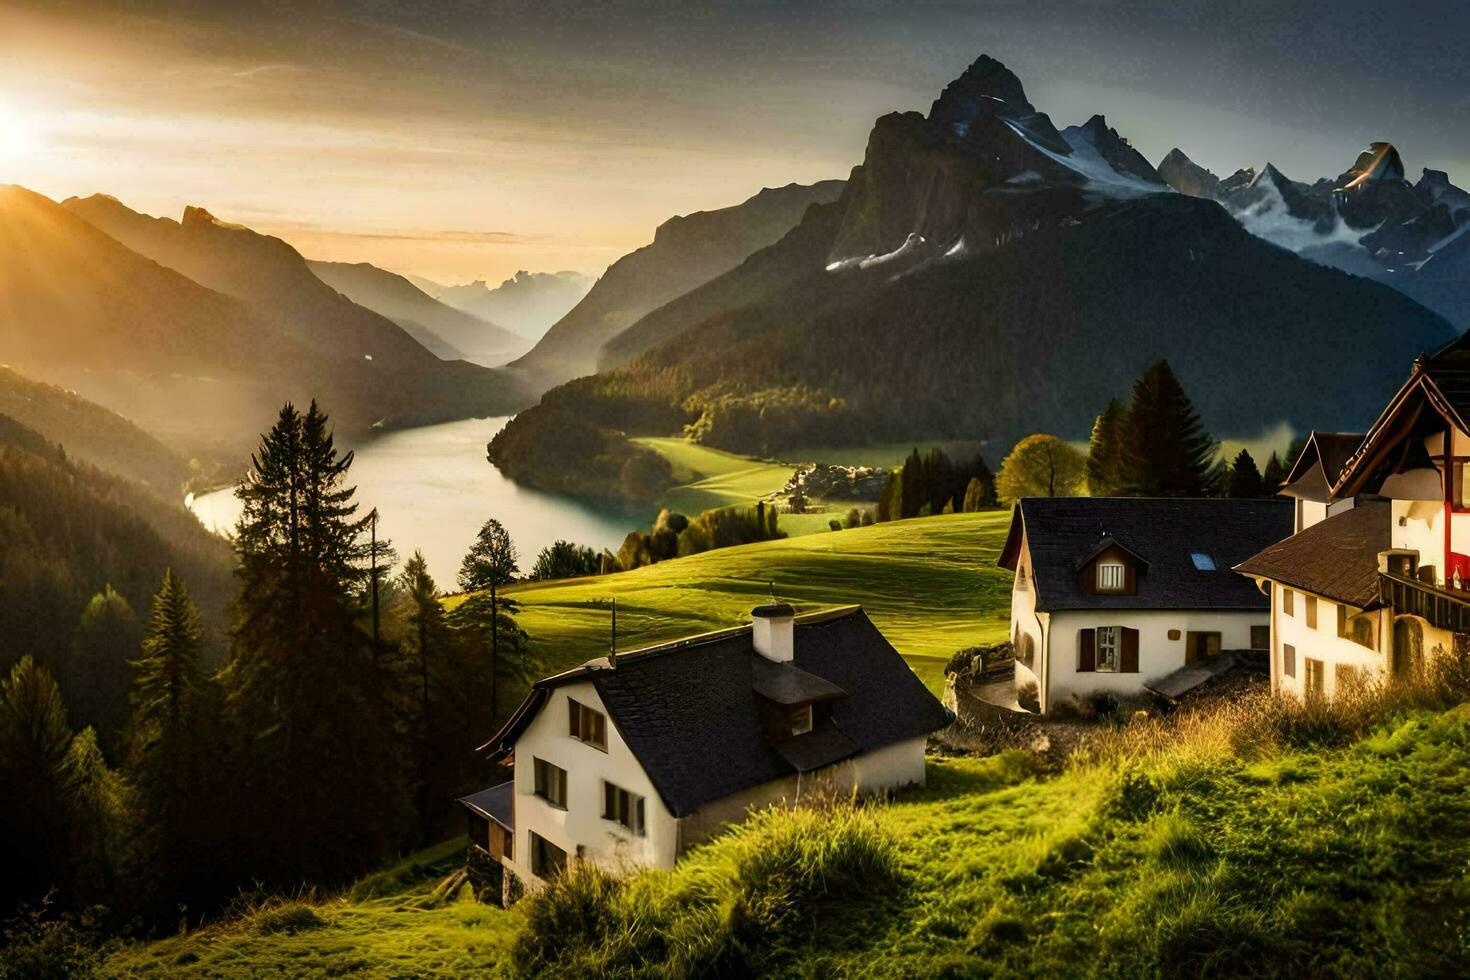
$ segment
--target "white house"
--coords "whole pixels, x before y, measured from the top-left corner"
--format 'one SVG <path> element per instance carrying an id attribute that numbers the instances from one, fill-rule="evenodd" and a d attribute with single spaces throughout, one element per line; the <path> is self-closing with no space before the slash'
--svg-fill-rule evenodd
<path id="1" fill-rule="evenodd" d="M 1230 569 L 1233 565 L 1292 532 L 1292 508 L 1279 499 L 1089 498 L 1026 498 L 1017 503 L 999 564 L 1014 572 L 1010 629 L 1015 651 L 1017 699 L 1046 714 L 1069 695 L 1084 697 L 1097 693 L 1130 694 L 1196 660 L 1227 650 L 1267 649 L 1270 606 L 1265 596 Z"/>
<path id="2" fill-rule="evenodd" d="M 1348 456 L 1331 466 L 1323 456 L 1324 485 L 1315 494 L 1330 516 L 1239 566 L 1272 596 L 1272 685 L 1287 693 L 1333 697 L 1350 681 L 1410 677 L 1436 655 L 1470 653 L 1470 415 L 1470 342 L 1462 337 L 1433 356 L 1416 359 L 1410 376 Z"/>
<path id="3" fill-rule="evenodd" d="M 537 683 L 503 729 L 482 749 L 513 762 L 514 779 L 461 800 L 471 813 L 475 843 L 532 888 L 573 861 L 592 861 L 611 870 L 672 866 L 681 853 L 760 806 L 820 794 L 875 793 L 923 783 L 926 737 L 952 719 L 858 606 L 798 617 L 789 605 L 771 604 L 753 609 L 751 625 L 596 660 Z"/>
<path id="4" fill-rule="evenodd" d="M 1334 499 L 1331 490 L 1332 485 L 1365 436 L 1361 433 L 1325 432 L 1312 431 L 1280 490 L 1280 495 L 1294 499 L 1295 512 L 1293 532 L 1299 532 L 1322 520 L 1351 508 L 1354 503 L 1354 498 Z"/>

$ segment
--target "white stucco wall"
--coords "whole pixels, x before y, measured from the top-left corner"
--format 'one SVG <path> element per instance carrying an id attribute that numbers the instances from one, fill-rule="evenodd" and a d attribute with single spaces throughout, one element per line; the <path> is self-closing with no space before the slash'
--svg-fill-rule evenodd
<path id="1" fill-rule="evenodd" d="M 515 836 L 513 870 L 525 881 L 533 883 L 529 831 L 533 831 L 567 852 L 569 862 L 577 859 L 578 854 L 614 871 L 637 865 L 673 866 L 678 844 L 677 822 L 665 807 L 642 768 L 624 742 L 590 682 L 579 682 L 554 688 L 545 704 L 516 743 L 514 772 Z M 645 836 L 636 836 L 618 823 L 602 818 L 604 779 L 645 799 Z M 568 733 L 569 698 L 607 715 L 607 752 L 572 738 Z M 563 811 L 534 794 L 534 759 L 538 757 L 567 771 L 567 807 Z"/>
<path id="2" fill-rule="evenodd" d="M 1375 648 L 1370 649 L 1337 634 L 1338 602 L 1317 596 L 1316 629 L 1307 626 L 1306 599 L 1309 594 L 1294 589 L 1293 614 L 1287 615 L 1284 606 L 1285 587 L 1276 582 L 1270 585 L 1272 605 L 1272 630 L 1271 675 L 1273 690 L 1301 697 L 1305 695 L 1306 657 L 1324 662 L 1324 694 L 1330 699 L 1337 694 L 1337 665 L 1342 664 L 1358 668 L 1369 683 L 1380 679 L 1387 667 L 1386 651 L 1391 640 L 1389 629 L 1391 623 L 1386 610 L 1370 613 L 1375 625 Z M 1294 677 L 1286 675 L 1284 649 L 1287 644 L 1295 649 Z M 1360 613 L 1360 609 L 1348 605 L 1349 615 Z"/>
<path id="3" fill-rule="evenodd" d="M 1028 544 L 1023 531 L 1019 554 L 1017 572 L 1013 578 L 1010 625 L 1008 636 L 1014 643 L 1027 637 L 1031 639 L 1034 651 L 1033 663 L 1028 667 L 1019 660 L 1021 651 L 1019 643 L 1014 651 L 1017 658 L 1015 676 L 1015 687 L 1018 692 L 1030 684 L 1040 691 L 1049 614 L 1035 612 L 1035 589 L 1031 580 L 1031 567 Z"/>
<path id="4" fill-rule="evenodd" d="M 1096 692 L 1131 694 L 1141 691 L 1144 684 L 1184 666 L 1189 631 L 1220 632 L 1222 650 L 1251 648 L 1251 627 L 1269 625 L 1268 611 L 1242 612 L 1150 610 L 1128 611 L 1056 611 L 1050 615 L 1041 709 L 1045 713 L 1070 694 L 1083 696 Z M 1135 673 L 1079 671 L 1078 631 L 1099 626 L 1121 626 L 1139 630 L 1139 670 Z M 1178 640 L 1168 639 L 1169 630 L 1179 630 Z"/>

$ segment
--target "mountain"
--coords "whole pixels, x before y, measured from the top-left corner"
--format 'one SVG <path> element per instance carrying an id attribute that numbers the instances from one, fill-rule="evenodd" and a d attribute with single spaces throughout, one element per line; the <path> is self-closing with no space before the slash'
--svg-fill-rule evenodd
<path id="1" fill-rule="evenodd" d="M 179 500 L 191 472 L 188 462 L 162 442 L 119 415 L 58 386 L 32 381 L 5 367 L 0 367 L 0 413 L 31 429 L 50 442 L 64 445 L 71 456 L 149 487 L 171 502 Z"/>
<path id="2" fill-rule="evenodd" d="M 1448 323 L 1393 290 L 1302 259 L 1253 235 L 1218 204 L 1176 193 L 1100 118 L 1061 131 L 1029 103 L 1019 80 L 997 61 L 982 57 L 943 92 L 927 114 L 895 113 L 877 119 L 864 156 L 838 202 L 809 208 L 800 226 L 776 243 L 628 329 L 624 338 L 652 332 L 654 343 L 617 368 L 552 389 L 497 438 L 508 447 L 539 411 L 557 412 L 628 434 L 686 432 L 708 445 L 769 455 L 804 445 L 960 437 L 988 439 L 999 446 L 1035 430 L 1085 438 L 1095 414 L 1156 358 L 1167 357 L 1188 388 L 1206 423 L 1221 435 L 1251 434 L 1284 420 L 1299 428 L 1362 425 L 1364 410 L 1393 391 L 1411 357 L 1454 336 Z M 1274 189 L 1274 167 L 1260 179 Z"/>
<path id="3" fill-rule="evenodd" d="M 576 272 L 534 273 L 522 270 L 492 289 L 482 280 L 456 286 L 448 286 L 414 278 L 415 284 L 440 301 L 470 314 L 499 323 L 527 340 L 537 341 L 582 299 L 593 286 L 595 279 Z"/>
<path id="4" fill-rule="evenodd" d="M 392 320 L 437 356 L 445 360 L 467 359 L 489 366 L 500 364 L 525 350 L 524 340 L 490 320 L 468 314 L 429 295 L 405 277 L 376 267 L 368 263 L 341 263 L 308 260 L 307 266 L 320 280 L 353 302 Z"/>
<path id="5" fill-rule="evenodd" d="M 774 243 L 799 222 L 810 204 L 834 201 L 843 190 L 843 182 L 832 180 L 810 185 L 792 185 L 763 190 L 737 206 L 671 218 L 656 229 L 653 242 L 617 260 L 574 308 L 551 327 L 533 349 L 513 364 L 542 387 L 594 372 L 602 345 L 649 312 L 735 266 L 756 251 Z"/>
<path id="6" fill-rule="evenodd" d="M 1196 164 L 1180 149 L 1176 147 L 1160 161 L 1156 171 L 1162 179 L 1178 192 L 1191 196 L 1215 200 L 1219 196 L 1221 181 L 1214 173 Z"/>
<path id="7" fill-rule="evenodd" d="M 1392 143 L 1378 140 L 1359 153 L 1351 165 L 1336 176 L 1307 183 L 1290 179 L 1271 163 L 1247 180 L 1230 179 L 1213 188 L 1196 180 L 1173 156 L 1189 161 L 1177 150 L 1159 166 L 1174 187 L 1182 193 L 1218 200 L 1252 232 L 1312 260 L 1388 284 L 1463 327 L 1470 324 L 1470 254 L 1455 245 L 1470 222 L 1470 194 L 1451 183 L 1446 172 L 1424 169 L 1418 182 L 1409 182 L 1402 156 Z"/>
<path id="8" fill-rule="evenodd" d="M 377 424 L 392 426 L 508 412 L 523 402 L 514 378 L 461 362 L 441 362 L 391 322 L 342 298 L 300 266 L 316 287 L 294 293 L 295 277 L 276 275 L 269 262 L 249 262 L 252 248 L 285 257 L 277 264 L 289 266 L 294 250 L 273 239 L 225 230 L 231 238 L 248 244 L 241 262 L 281 288 L 275 301 L 234 271 L 235 287 L 258 297 L 252 303 L 214 290 L 133 250 L 69 209 L 21 187 L 0 187 L 0 359 L 28 377 L 61 385 L 126 417 L 187 454 L 236 459 L 248 451 L 284 401 L 320 399 L 344 435 L 361 435 Z M 196 265 L 205 266 L 219 259 L 210 231 L 204 229 Z"/>

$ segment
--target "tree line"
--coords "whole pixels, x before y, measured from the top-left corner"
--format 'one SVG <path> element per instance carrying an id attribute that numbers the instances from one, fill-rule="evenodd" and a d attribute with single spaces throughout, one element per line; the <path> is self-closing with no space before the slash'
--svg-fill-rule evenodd
<path id="1" fill-rule="evenodd" d="M 0 682 L 0 823 L 11 857 L 0 890 L 0 912 L 46 898 L 58 909 L 107 906 L 112 927 L 170 928 L 208 914 L 242 889 L 278 889 L 345 881 L 398 853 L 436 839 L 451 827 L 453 797 L 486 784 L 495 775 L 473 747 L 508 710 L 506 684 L 524 685 L 535 675 L 513 602 L 496 592 L 518 574 L 518 554 L 502 526 L 489 520 L 464 558 L 457 584 L 466 597 L 447 603 L 417 551 L 393 577 L 393 546 L 376 535 L 375 514 L 361 514 L 348 478 L 354 454 L 336 449 L 326 414 L 314 402 L 304 414 L 287 404 L 253 455 L 250 471 L 235 491 L 244 507 L 234 535 L 235 591 L 227 612 L 227 661 L 216 670 L 206 662 L 206 626 L 187 582 L 172 568 L 163 574 L 142 624 L 109 587 L 86 605 L 78 644 L 132 652 L 117 663 L 126 693 L 118 734 L 109 748 L 92 724 L 80 725 L 45 657 L 23 654 Z"/>

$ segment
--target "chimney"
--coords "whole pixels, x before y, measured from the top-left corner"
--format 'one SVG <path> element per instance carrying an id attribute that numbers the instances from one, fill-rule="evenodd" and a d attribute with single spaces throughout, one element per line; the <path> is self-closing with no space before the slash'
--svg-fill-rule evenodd
<path id="1" fill-rule="evenodd" d="M 755 608 L 751 611 L 752 623 L 752 640 L 756 652 L 767 659 L 778 662 L 791 662 L 794 657 L 794 609 L 790 605 L 772 602 Z"/>

